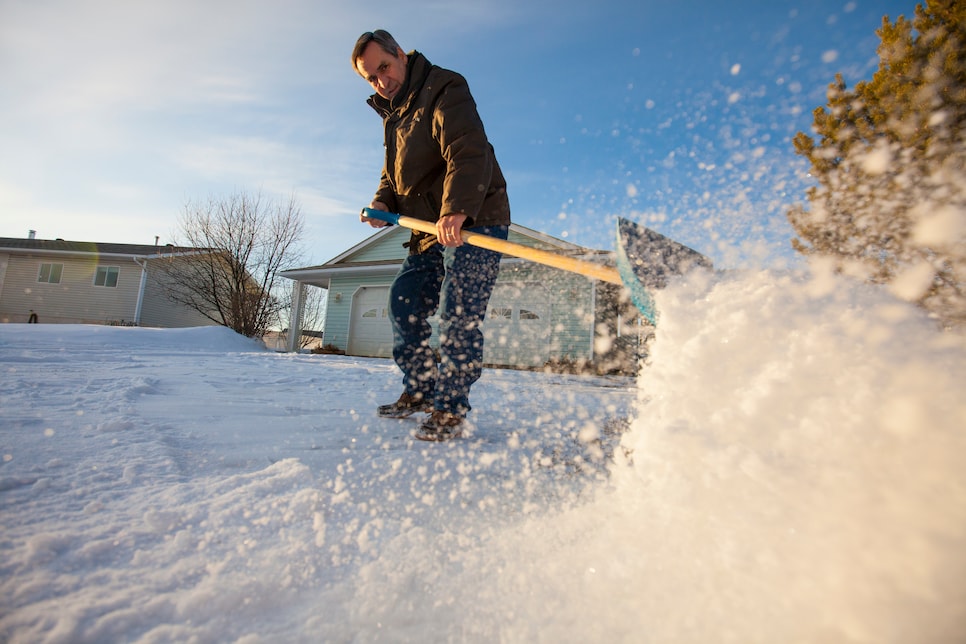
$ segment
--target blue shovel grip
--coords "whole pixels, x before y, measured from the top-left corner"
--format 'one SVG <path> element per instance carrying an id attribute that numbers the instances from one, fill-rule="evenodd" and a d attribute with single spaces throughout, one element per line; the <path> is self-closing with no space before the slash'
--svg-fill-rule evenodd
<path id="1" fill-rule="evenodd" d="M 391 224 L 398 225 L 400 216 L 399 214 L 377 210 L 366 207 L 362 209 L 364 215 L 367 217 L 380 220 Z"/>

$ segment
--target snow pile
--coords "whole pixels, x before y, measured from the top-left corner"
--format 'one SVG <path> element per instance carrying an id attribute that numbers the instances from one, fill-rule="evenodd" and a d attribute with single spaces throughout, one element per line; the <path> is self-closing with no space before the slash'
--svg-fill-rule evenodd
<path id="1" fill-rule="evenodd" d="M 621 493 L 641 500 L 639 511 L 652 519 L 639 536 L 657 565 L 651 581 L 686 594 L 688 602 L 667 602 L 664 623 L 703 624 L 705 638 L 766 641 L 799 641 L 924 642 L 956 641 L 966 635 L 966 444 L 966 400 L 961 393 L 966 377 L 966 352 L 962 336 L 939 334 L 918 310 L 892 301 L 880 292 L 843 281 L 804 282 L 794 277 L 762 273 L 708 284 L 695 283 L 669 291 L 661 304 L 668 312 L 641 392 L 653 400 L 642 409 L 630 440 L 635 459 L 634 473 L 621 481 Z"/>
<path id="2" fill-rule="evenodd" d="M 13 348 L 18 345 L 28 348 L 38 347 L 46 349 L 59 348 L 64 351 L 96 349 L 175 349 L 181 351 L 189 350 L 211 352 L 246 352 L 266 350 L 261 342 L 245 337 L 225 327 L 219 326 L 167 329 L 114 326 L 80 325 L 49 325 L 27 326 L 13 324 L 5 327 L 0 335 L 0 347 L 6 346 Z"/>

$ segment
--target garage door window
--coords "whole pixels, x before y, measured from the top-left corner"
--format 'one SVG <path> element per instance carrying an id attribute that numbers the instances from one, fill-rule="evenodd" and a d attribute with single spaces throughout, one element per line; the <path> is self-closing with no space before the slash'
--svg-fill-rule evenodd
<path id="1" fill-rule="evenodd" d="M 550 358 L 550 348 L 552 309 L 550 292 L 543 284 L 528 282 L 500 283 L 495 287 L 484 324 L 484 362 L 491 364 L 522 366 L 541 366 Z"/>

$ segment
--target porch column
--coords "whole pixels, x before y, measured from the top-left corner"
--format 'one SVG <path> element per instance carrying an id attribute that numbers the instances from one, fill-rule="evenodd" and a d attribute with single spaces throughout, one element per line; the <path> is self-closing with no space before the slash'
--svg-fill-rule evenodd
<path id="1" fill-rule="evenodd" d="M 291 308 L 289 318 L 289 326 L 287 342 L 287 352 L 298 352 L 302 328 L 301 328 L 304 309 L 305 293 L 305 284 L 300 281 L 295 281 L 291 301 Z"/>

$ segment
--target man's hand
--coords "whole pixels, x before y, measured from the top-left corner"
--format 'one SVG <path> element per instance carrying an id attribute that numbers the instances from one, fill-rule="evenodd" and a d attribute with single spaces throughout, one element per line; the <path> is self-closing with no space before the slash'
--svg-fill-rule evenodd
<path id="1" fill-rule="evenodd" d="M 456 247 L 460 246 L 464 243 L 460 233 L 467 216 L 461 213 L 452 213 L 441 216 L 436 223 L 437 236 L 439 243 L 447 247 Z"/>
<path id="2" fill-rule="evenodd" d="M 391 225 L 387 222 L 377 219 L 367 217 L 364 210 L 360 212 L 360 222 L 367 223 L 374 228 L 379 228 Z M 386 212 L 390 209 L 382 202 L 376 201 L 372 201 L 368 207 L 371 209 Z"/>

